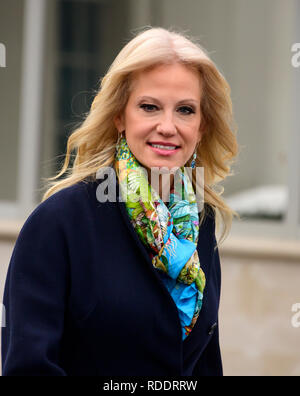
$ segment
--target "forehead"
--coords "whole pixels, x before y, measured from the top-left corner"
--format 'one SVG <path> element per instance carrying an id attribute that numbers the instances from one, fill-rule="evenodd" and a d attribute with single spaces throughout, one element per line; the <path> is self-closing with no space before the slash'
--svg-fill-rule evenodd
<path id="1" fill-rule="evenodd" d="M 131 95 L 157 95 L 166 93 L 168 94 L 173 94 L 176 96 L 189 95 L 188 97 L 192 96 L 196 99 L 201 99 L 202 83 L 199 72 L 189 67 L 179 63 L 175 63 L 173 64 L 167 64 L 159 65 L 134 73 L 132 77 L 132 84 Z"/>

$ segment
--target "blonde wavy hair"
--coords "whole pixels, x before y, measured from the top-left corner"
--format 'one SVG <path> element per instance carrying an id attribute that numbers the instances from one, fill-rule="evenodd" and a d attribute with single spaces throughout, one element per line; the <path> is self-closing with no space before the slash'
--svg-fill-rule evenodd
<path id="1" fill-rule="evenodd" d="M 72 132 L 67 141 L 67 148 L 63 166 L 56 176 L 45 179 L 47 189 L 43 196 L 43 201 L 59 190 L 70 186 L 80 181 L 95 180 L 97 171 L 102 167 L 107 167 L 113 164 L 118 133 L 113 120 L 124 110 L 130 94 L 134 78 L 133 73 L 156 65 L 177 62 L 198 70 L 203 83 L 203 91 L 201 103 L 201 110 L 205 128 L 205 132 L 197 149 L 196 167 L 204 167 L 204 202 L 210 205 L 215 215 L 216 227 L 216 233 L 220 232 L 222 224 L 222 231 L 219 243 L 226 238 L 231 228 L 233 216 L 240 216 L 230 208 L 221 197 L 225 189 L 218 184 L 227 177 L 232 175 L 231 166 L 238 153 L 238 145 L 236 139 L 229 85 L 201 45 L 184 34 L 162 28 L 155 28 L 147 27 L 124 46 L 111 65 L 106 75 L 102 78 L 99 90 L 93 100 L 90 111 L 80 126 Z M 70 162 L 71 151 L 75 151 L 74 160 L 71 167 Z M 196 188 L 196 177 L 193 171 L 192 180 L 194 188 Z M 205 210 L 201 214 L 200 222 L 204 220 Z M 63 176 L 62 180 L 55 180 Z"/>

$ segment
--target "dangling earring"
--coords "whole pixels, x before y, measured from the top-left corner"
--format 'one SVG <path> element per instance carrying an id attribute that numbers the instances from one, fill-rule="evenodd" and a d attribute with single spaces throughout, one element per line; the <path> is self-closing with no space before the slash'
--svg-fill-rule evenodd
<path id="1" fill-rule="evenodd" d="M 191 168 L 194 169 L 195 169 L 196 164 L 197 152 L 199 145 L 201 145 L 201 140 L 200 140 L 197 145 L 194 152 L 191 163 Z"/>
<path id="2" fill-rule="evenodd" d="M 199 141 L 195 149 L 192 159 L 191 164 L 191 168 L 194 169 L 195 169 L 196 164 L 197 152 L 198 148 L 201 144 L 201 141 Z"/>
<path id="3" fill-rule="evenodd" d="M 194 169 L 196 165 L 196 160 L 197 156 L 196 149 L 193 155 L 193 157 L 191 163 L 191 168 Z"/>
<path id="4" fill-rule="evenodd" d="M 121 139 L 123 138 L 123 130 L 120 134 L 118 131 L 118 136 L 119 134 L 118 139 L 116 145 L 116 153 L 118 152 Z"/>

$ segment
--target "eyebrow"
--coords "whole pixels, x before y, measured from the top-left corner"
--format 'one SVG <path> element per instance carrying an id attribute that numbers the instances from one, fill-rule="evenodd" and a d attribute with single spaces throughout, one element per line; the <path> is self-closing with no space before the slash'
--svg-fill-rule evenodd
<path id="1" fill-rule="evenodd" d="M 157 99 L 153 97 L 149 96 L 141 96 L 137 98 L 137 101 L 146 100 L 147 100 L 160 104 L 162 103 Z M 190 102 L 192 102 L 196 104 L 200 104 L 199 101 L 196 100 L 192 98 L 188 98 L 178 101 L 177 104 L 179 105 L 183 103 Z"/>

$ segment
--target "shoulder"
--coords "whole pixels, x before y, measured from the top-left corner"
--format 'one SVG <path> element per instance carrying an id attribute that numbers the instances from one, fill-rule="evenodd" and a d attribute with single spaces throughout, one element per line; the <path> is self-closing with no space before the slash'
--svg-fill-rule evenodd
<path id="1" fill-rule="evenodd" d="M 57 191 L 44 201 L 39 204 L 36 209 L 37 210 L 51 211 L 52 210 L 67 210 L 65 209 L 75 206 L 80 205 L 88 198 L 92 198 L 91 194 L 95 187 L 95 182 L 83 180 L 75 184 Z"/>
<path id="2" fill-rule="evenodd" d="M 199 218 L 202 219 L 200 224 L 202 224 L 202 227 L 209 228 L 213 230 L 214 233 L 215 229 L 215 211 L 213 207 L 214 206 L 212 206 L 206 202 L 205 202 L 200 212 L 199 213 Z"/>
<path id="3" fill-rule="evenodd" d="M 72 217 L 82 215 L 90 205 L 92 200 L 96 199 L 93 193 L 95 189 L 95 183 L 91 182 L 81 181 L 73 185 L 62 189 L 56 192 L 44 201 L 38 204 L 34 210 L 30 214 L 27 218 L 21 230 L 21 232 L 25 230 L 27 231 L 34 230 L 43 226 L 49 230 L 51 228 L 61 228 L 65 222 L 69 222 Z"/>

